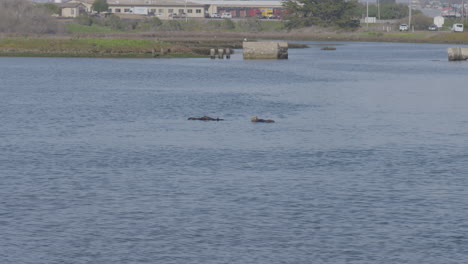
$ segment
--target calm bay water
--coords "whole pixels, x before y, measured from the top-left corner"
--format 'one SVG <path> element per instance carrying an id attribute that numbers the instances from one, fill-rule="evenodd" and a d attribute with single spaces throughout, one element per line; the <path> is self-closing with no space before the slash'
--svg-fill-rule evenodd
<path id="1" fill-rule="evenodd" d="M 251 263 L 262 264 L 291 263 L 350 263 L 354 264 L 401 263 L 451 264 L 466 263 L 468 254 L 468 62 L 447 62 L 446 45 L 369 43 L 341 43 L 336 51 L 321 51 L 316 42 L 310 49 L 290 50 L 290 59 L 283 61 L 243 61 L 239 53 L 230 60 L 186 59 L 157 59 L 0 58 L 0 263 Z M 187 121 L 187 117 L 205 115 L 224 118 L 222 122 Z M 254 124 L 249 121 L 253 115 L 276 120 L 275 124 Z"/>

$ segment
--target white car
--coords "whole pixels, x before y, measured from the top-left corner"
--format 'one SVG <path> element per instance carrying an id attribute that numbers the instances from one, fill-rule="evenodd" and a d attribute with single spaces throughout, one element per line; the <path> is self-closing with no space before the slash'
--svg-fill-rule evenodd
<path id="1" fill-rule="evenodd" d="M 453 24 L 452 28 L 452 32 L 462 32 L 464 31 L 464 27 L 463 24 Z"/>
<path id="2" fill-rule="evenodd" d="M 215 13 L 214 13 L 210 15 L 210 18 L 221 18 L 221 16 L 219 14 Z"/>
<path id="3" fill-rule="evenodd" d="M 221 16 L 221 18 L 230 18 L 228 19 L 232 18 L 232 17 L 231 13 L 222 13 Z"/>
<path id="4" fill-rule="evenodd" d="M 399 31 L 408 31 L 409 29 L 408 25 L 406 24 L 401 24 L 399 27 Z"/>

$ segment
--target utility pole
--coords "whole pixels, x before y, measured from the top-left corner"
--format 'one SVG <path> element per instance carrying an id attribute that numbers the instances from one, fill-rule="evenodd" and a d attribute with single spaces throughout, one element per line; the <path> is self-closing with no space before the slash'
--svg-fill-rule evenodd
<path id="1" fill-rule="evenodd" d="M 184 13 L 185 11 L 185 15 L 186 23 L 188 21 L 188 17 L 186 16 L 188 16 L 187 7 L 187 0 L 185 0 L 185 8 Z"/>
<path id="2" fill-rule="evenodd" d="M 461 18 L 463 24 L 465 21 L 465 11 L 464 4 L 464 0 L 462 0 L 462 4 L 461 13 L 462 11 Z"/>
<path id="3" fill-rule="evenodd" d="M 381 1 L 377 0 L 377 4 L 378 14 L 378 18 L 380 21 L 380 2 Z"/>
<path id="4" fill-rule="evenodd" d="M 408 30 L 412 29 L 411 28 L 411 12 L 412 14 L 411 0 L 409 0 L 409 15 Z"/>
<path id="5" fill-rule="evenodd" d="M 366 9 L 366 18 L 365 21 L 366 19 L 367 30 L 369 27 L 369 18 L 368 14 L 369 12 L 369 4 L 368 0 L 367 0 Z"/>

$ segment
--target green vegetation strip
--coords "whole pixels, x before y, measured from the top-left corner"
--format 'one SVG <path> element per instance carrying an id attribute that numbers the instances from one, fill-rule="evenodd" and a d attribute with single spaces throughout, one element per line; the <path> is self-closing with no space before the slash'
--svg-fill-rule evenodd
<path id="1" fill-rule="evenodd" d="M 101 48 L 120 48 L 124 47 L 129 48 L 149 48 L 166 46 L 170 45 L 168 43 L 158 42 L 147 40 L 121 39 L 109 39 L 87 38 L 63 39 L 28 38 L 6 38 L 0 40 L 0 48 L 8 48 L 31 49 L 47 49 L 51 47 L 73 49 L 77 48 L 80 49 L 85 49 L 98 47 Z"/>
<path id="2" fill-rule="evenodd" d="M 67 23 L 66 26 L 67 31 L 73 33 L 115 33 L 122 32 L 121 30 L 117 30 L 109 27 L 97 25 L 94 24 L 90 26 L 83 25 L 72 23 Z"/>
<path id="3" fill-rule="evenodd" d="M 173 48 L 170 43 L 160 41 L 131 39 L 116 39 L 94 38 L 55 39 L 32 38 L 6 38 L 0 40 L 0 56 L 57 57 L 105 57 L 128 58 L 154 58 L 158 57 L 162 58 L 185 57 L 203 57 L 198 53 L 194 53 L 191 49 L 185 48 Z"/>
<path id="4" fill-rule="evenodd" d="M 87 54 L 65 53 L 32 53 L 28 52 L 18 53 L 8 53 L 0 52 L 0 57 L 58 57 L 81 58 L 143 58 L 187 58 L 199 58 L 207 56 L 196 55 L 189 53 L 166 54 L 164 55 L 156 54 L 155 56 L 148 54 Z"/>

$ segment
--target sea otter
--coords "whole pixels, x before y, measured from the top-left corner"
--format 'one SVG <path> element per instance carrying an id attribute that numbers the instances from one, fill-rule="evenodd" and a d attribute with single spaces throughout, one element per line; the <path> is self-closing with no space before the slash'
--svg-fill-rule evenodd
<path id="1" fill-rule="evenodd" d="M 276 121 L 269 119 L 261 119 L 256 116 L 255 116 L 251 118 L 251 121 L 254 122 L 260 122 L 269 123 L 273 123 Z"/>
<path id="2" fill-rule="evenodd" d="M 199 118 L 193 117 L 189 117 L 188 120 L 195 120 L 210 121 L 223 121 L 224 119 L 217 118 L 213 118 L 208 116 L 204 116 Z"/>

